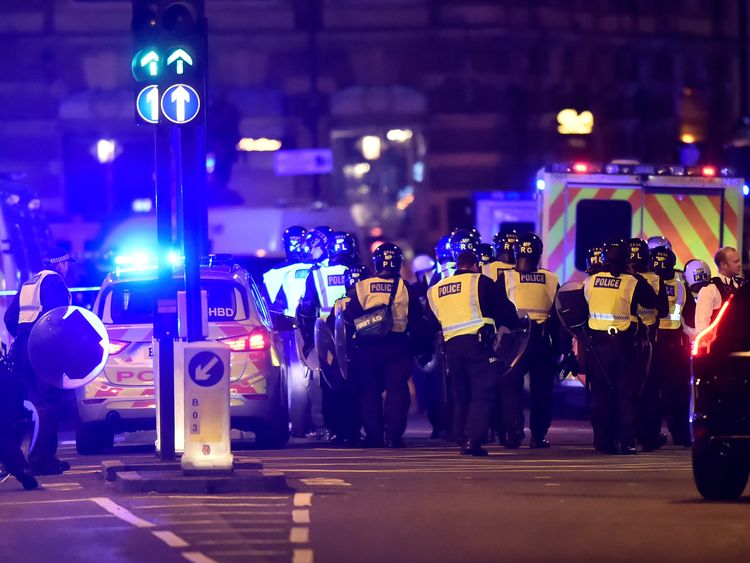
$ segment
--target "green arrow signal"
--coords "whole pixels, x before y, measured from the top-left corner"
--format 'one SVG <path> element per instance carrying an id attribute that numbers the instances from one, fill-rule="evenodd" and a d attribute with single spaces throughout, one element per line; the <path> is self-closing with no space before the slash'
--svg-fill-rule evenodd
<path id="1" fill-rule="evenodd" d="M 169 55 L 167 62 L 167 66 L 171 65 L 172 63 L 176 62 L 175 66 L 177 75 L 182 75 L 184 72 L 184 64 L 193 65 L 193 61 L 191 57 L 187 52 L 182 49 L 178 49 Z"/>
<path id="2" fill-rule="evenodd" d="M 148 73 L 152 76 L 157 76 L 158 72 L 157 64 L 159 60 L 159 55 L 153 50 L 148 52 L 141 58 L 139 63 L 141 67 L 146 67 L 148 64 Z"/>

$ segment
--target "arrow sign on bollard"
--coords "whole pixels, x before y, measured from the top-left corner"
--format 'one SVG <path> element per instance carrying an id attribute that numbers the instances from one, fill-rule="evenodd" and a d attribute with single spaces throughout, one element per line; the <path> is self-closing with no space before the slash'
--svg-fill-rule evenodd
<path id="1" fill-rule="evenodd" d="M 162 96 L 161 101 L 162 112 L 167 119 L 172 122 L 178 124 L 182 124 L 190 122 L 197 116 L 200 109 L 200 98 L 195 89 L 185 84 L 175 84 L 167 89 Z"/>
<path id="2" fill-rule="evenodd" d="M 200 386 L 205 387 L 211 387 L 220 381 L 224 373 L 224 365 L 220 357 L 212 352 L 208 351 L 204 351 L 196 354 L 190 361 L 188 367 L 188 372 L 191 379 Z"/>

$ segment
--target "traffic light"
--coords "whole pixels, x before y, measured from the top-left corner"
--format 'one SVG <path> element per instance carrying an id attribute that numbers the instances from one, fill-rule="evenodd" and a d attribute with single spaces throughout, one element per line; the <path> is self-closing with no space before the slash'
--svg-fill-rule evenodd
<path id="1" fill-rule="evenodd" d="M 189 123 L 201 115 L 205 91 L 206 59 L 206 25 L 204 0 L 132 0 L 132 28 L 134 44 L 131 68 L 136 84 L 136 122 L 141 123 L 158 123 L 171 122 L 177 124 Z"/>

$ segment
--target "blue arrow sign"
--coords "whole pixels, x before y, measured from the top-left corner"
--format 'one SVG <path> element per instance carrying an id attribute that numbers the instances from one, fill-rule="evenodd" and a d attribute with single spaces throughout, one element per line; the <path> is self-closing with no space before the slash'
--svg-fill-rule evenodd
<path id="1" fill-rule="evenodd" d="M 136 108 L 139 116 L 146 122 L 155 124 L 159 122 L 159 95 L 158 86 L 154 85 L 150 85 L 142 89 L 139 93 L 136 100 Z"/>
<path id="2" fill-rule="evenodd" d="M 177 124 L 182 124 L 190 122 L 198 115 L 200 108 L 200 98 L 196 90 L 188 85 L 182 84 L 175 84 L 167 89 L 162 96 L 161 101 L 161 106 L 164 116 L 170 121 Z"/>
<path id="3" fill-rule="evenodd" d="M 218 355 L 209 351 L 204 351 L 196 354 L 190 361 L 188 367 L 188 372 L 191 379 L 198 385 L 204 387 L 210 387 L 218 383 L 224 374 L 224 363 Z"/>

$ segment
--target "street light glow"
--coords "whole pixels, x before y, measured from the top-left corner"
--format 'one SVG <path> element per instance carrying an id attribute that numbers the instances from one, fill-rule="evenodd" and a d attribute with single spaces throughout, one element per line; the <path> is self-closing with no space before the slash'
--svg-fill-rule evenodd
<path id="1" fill-rule="evenodd" d="M 380 158 L 381 152 L 381 141 L 380 137 L 371 135 L 362 136 L 361 143 L 361 150 L 365 159 L 370 160 L 376 160 Z"/>
<path id="2" fill-rule="evenodd" d="M 113 162 L 116 156 L 117 144 L 115 140 L 111 139 L 101 139 L 97 141 L 96 148 L 96 158 L 101 164 L 105 164 Z"/>
<path id="3" fill-rule="evenodd" d="M 389 141 L 397 143 L 403 143 L 409 140 L 413 137 L 413 131 L 409 129 L 393 129 L 388 131 L 386 136 Z"/>
<path id="4" fill-rule="evenodd" d="M 281 140 L 271 139 L 262 137 L 257 139 L 253 138 L 246 138 L 241 138 L 237 145 L 237 150 L 244 152 L 272 152 L 280 150 L 282 146 Z"/>

